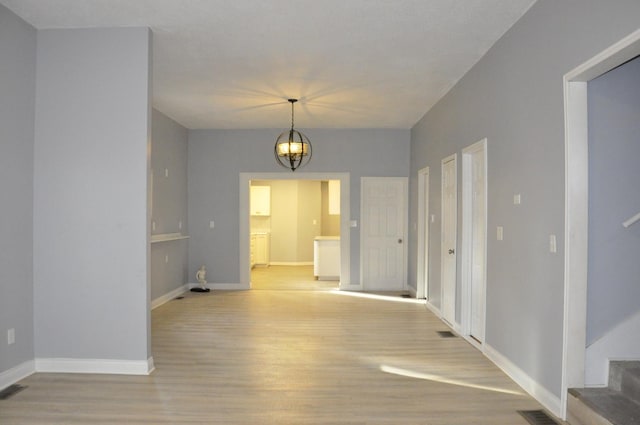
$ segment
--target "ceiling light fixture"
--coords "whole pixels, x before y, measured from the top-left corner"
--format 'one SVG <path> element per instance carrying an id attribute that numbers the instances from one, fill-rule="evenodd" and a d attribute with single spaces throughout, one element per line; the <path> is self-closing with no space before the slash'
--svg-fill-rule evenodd
<path id="1" fill-rule="evenodd" d="M 291 104 L 291 128 L 281 133 L 277 138 L 274 149 L 275 158 L 280 165 L 293 171 L 307 164 L 310 160 L 312 156 L 312 147 L 308 137 L 299 131 L 294 129 L 294 105 L 299 99 L 287 99 Z"/>

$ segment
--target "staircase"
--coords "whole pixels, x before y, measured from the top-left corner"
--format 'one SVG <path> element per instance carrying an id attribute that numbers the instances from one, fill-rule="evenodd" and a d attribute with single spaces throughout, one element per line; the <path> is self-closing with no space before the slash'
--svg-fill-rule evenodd
<path id="1" fill-rule="evenodd" d="M 610 361 L 609 386 L 605 388 L 570 389 L 568 396 L 568 422 L 572 425 L 640 425 L 640 361 Z"/>

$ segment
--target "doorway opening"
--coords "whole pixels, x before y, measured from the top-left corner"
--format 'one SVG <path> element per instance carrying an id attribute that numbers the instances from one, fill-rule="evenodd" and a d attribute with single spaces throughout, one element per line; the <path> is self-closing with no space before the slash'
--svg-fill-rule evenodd
<path id="1" fill-rule="evenodd" d="M 624 63 L 640 54 L 640 29 L 631 34 L 568 73 L 564 77 L 565 125 L 565 265 L 562 378 L 561 399 L 561 417 L 566 419 L 568 394 L 568 388 L 583 388 L 585 379 L 585 361 L 587 306 L 588 248 L 588 180 L 589 174 L 588 163 L 588 107 L 587 82 Z"/>
<path id="2" fill-rule="evenodd" d="M 337 288 L 340 272 L 340 180 L 290 180 L 250 180 L 250 248 L 251 288 L 266 290 L 328 290 Z"/>
<path id="3" fill-rule="evenodd" d="M 275 182 L 283 186 L 291 185 L 291 181 L 297 181 L 300 186 L 304 186 L 317 184 L 321 192 L 322 182 L 334 181 L 338 182 L 340 213 L 337 225 L 339 229 L 339 262 L 338 285 L 339 289 L 347 289 L 350 284 L 350 233 L 349 228 L 350 206 L 349 173 L 285 173 L 240 173 L 239 196 L 239 239 L 240 279 L 242 286 L 248 289 L 252 288 L 252 264 L 256 270 L 260 272 L 251 258 L 251 233 L 266 233 L 264 228 L 270 220 L 269 227 L 274 225 L 273 218 L 251 215 L 251 190 L 252 182 L 257 186 L 264 186 L 266 182 Z M 275 267 L 306 267 L 313 273 L 313 258 L 309 262 L 308 255 L 301 260 L 283 261 L 274 260 L 273 249 L 269 249 L 269 269 L 276 271 Z M 313 228 L 313 219 L 302 229 L 309 230 Z M 273 228 L 269 230 L 271 240 L 270 247 L 273 248 Z M 313 244 L 303 248 L 309 252 L 313 252 Z M 315 276 L 311 274 L 309 282 L 315 282 Z M 322 223 L 318 217 L 318 231 Z M 283 246 L 285 250 L 292 246 Z M 279 227 L 287 229 L 284 224 Z M 284 204 L 284 209 L 290 206 Z M 261 263 L 260 268 L 266 268 Z"/>

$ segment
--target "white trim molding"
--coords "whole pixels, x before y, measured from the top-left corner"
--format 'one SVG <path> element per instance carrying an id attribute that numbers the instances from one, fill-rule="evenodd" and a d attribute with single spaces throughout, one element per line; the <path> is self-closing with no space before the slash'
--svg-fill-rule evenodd
<path id="1" fill-rule="evenodd" d="M 21 380 L 35 373 L 35 360 L 29 360 L 19 365 L 0 373 L 0 390 L 5 388 L 16 383 Z"/>
<path id="2" fill-rule="evenodd" d="M 428 166 L 418 170 L 418 217 L 417 230 L 418 234 L 417 241 L 417 272 L 415 293 L 411 293 L 417 298 L 429 299 L 429 270 L 430 222 L 429 193 L 430 195 L 430 169 Z"/>
<path id="3" fill-rule="evenodd" d="M 83 373 L 106 374 L 141 375 L 148 375 L 152 373 L 155 368 L 153 358 L 151 356 L 146 360 L 127 360 L 105 359 L 83 359 L 61 358 L 35 358 L 35 372 L 58 373 Z"/>
<path id="4" fill-rule="evenodd" d="M 557 396 L 541 385 L 493 347 L 485 343 L 484 346 L 484 354 L 489 359 L 529 394 L 539 402 L 550 412 L 559 418 L 563 412 L 561 404 L 561 398 Z"/>
<path id="5" fill-rule="evenodd" d="M 180 295 L 189 290 L 189 285 L 185 284 L 155 299 L 151 303 L 151 308 L 152 310 L 170 301 L 176 297 Z"/>
<path id="6" fill-rule="evenodd" d="M 425 304 L 428 309 L 440 319 L 442 318 L 442 314 L 439 308 L 437 307 L 428 300 L 427 299 Z"/>
<path id="7" fill-rule="evenodd" d="M 481 335 L 473 335 L 483 342 L 486 332 L 486 311 L 487 253 L 488 225 L 487 220 L 488 190 L 487 137 L 462 149 L 462 238 L 459 249 L 461 256 L 460 266 L 461 274 L 461 289 L 460 297 L 461 301 L 460 324 L 462 335 L 478 349 L 481 345 L 471 337 L 472 327 L 472 297 L 474 277 L 473 268 L 473 256 L 474 252 L 473 243 L 474 226 L 473 221 L 473 194 L 472 155 L 479 152 L 483 155 L 484 175 L 483 179 L 484 205 L 482 212 L 484 220 L 483 266 L 482 311 L 480 319 Z"/>

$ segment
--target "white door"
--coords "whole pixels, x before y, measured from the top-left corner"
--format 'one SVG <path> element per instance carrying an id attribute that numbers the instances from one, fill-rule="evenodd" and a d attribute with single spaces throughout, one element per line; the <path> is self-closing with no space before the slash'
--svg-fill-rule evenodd
<path id="1" fill-rule="evenodd" d="M 470 146 L 463 151 L 463 246 L 465 250 L 463 264 L 463 293 L 467 300 L 463 303 L 464 315 L 463 323 L 467 321 L 467 333 L 480 343 L 484 340 L 486 272 L 486 176 L 486 139 Z"/>
<path id="2" fill-rule="evenodd" d="M 406 178 L 362 178 L 361 226 L 362 280 L 363 289 L 379 291 L 404 290 L 406 286 L 406 231 L 407 191 L 408 183 Z"/>
<path id="3" fill-rule="evenodd" d="M 442 160 L 442 192 L 441 263 L 442 285 L 442 294 L 441 311 L 444 319 L 451 324 L 455 324 L 456 286 L 456 253 L 457 213 L 457 167 L 456 156 L 455 154 Z"/>

